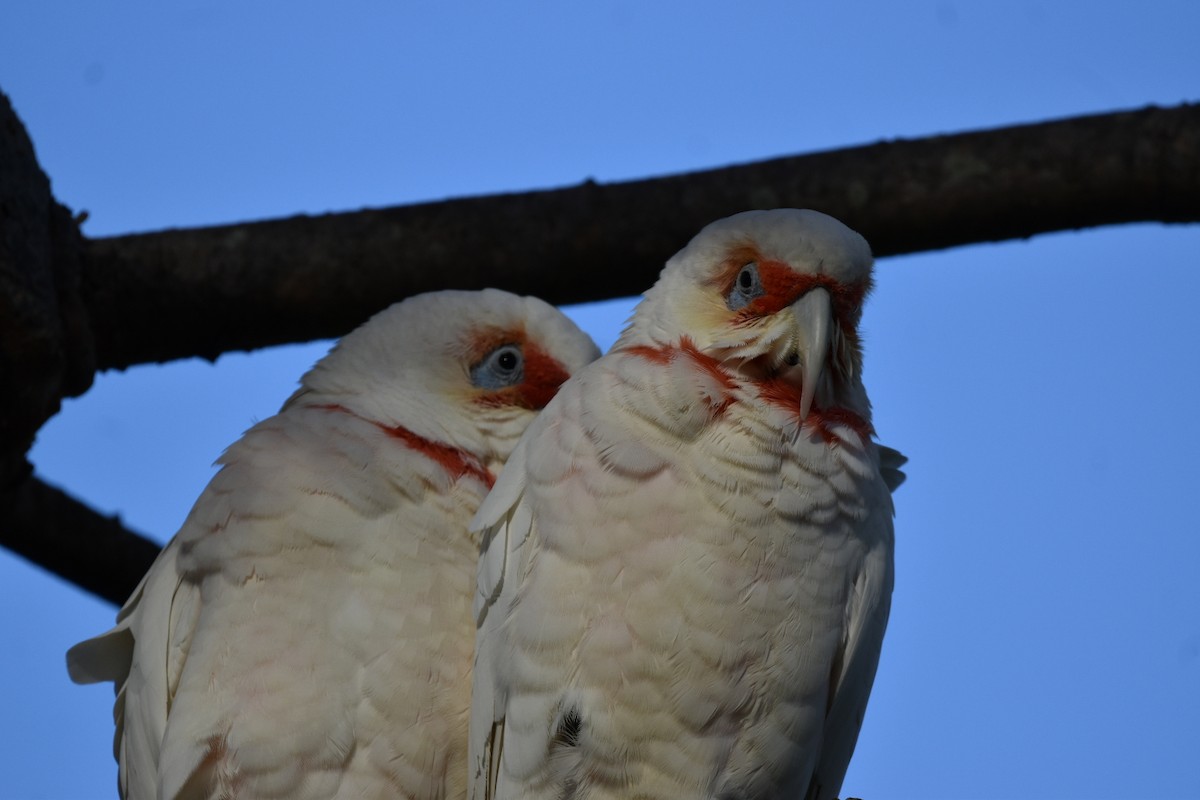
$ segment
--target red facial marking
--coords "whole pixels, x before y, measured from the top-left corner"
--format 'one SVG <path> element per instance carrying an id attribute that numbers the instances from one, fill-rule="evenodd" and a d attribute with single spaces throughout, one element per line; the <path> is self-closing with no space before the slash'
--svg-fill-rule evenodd
<path id="1" fill-rule="evenodd" d="M 726 297 L 732 291 L 742 269 L 751 262 L 756 263 L 764 293 L 736 313 L 735 324 L 750 322 L 761 317 L 776 313 L 789 306 L 813 288 L 824 288 L 830 295 L 835 317 L 845 336 L 854 344 L 858 341 L 857 332 L 851 324 L 870 287 L 869 280 L 856 283 L 841 283 L 830 276 L 822 274 L 801 274 L 783 262 L 765 258 L 757 248 L 750 244 L 734 248 L 727 256 L 715 282 Z"/>
<path id="2" fill-rule="evenodd" d="M 677 347 L 638 345 L 630 347 L 624 351 L 658 365 L 666 365 L 680 358 L 686 358 L 694 368 L 706 374 L 716 385 L 718 391 L 706 399 L 711 410 L 720 417 L 735 400 L 733 393 L 738 384 L 737 379 L 724 368 L 719 360 L 702 352 L 689 337 L 684 336 Z"/>
<path id="3" fill-rule="evenodd" d="M 442 466 L 451 477 L 456 480 L 465 476 L 474 477 L 490 489 L 494 483 L 494 477 L 475 456 L 461 449 L 426 439 L 400 426 L 389 427 L 377 425 L 389 435 L 400 440 L 411 449 L 421 453 Z"/>
<path id="4" fill-rule="evenodd" d="M 814 402 L 807 419 L 800 422 L 815 426 L 823 441 L 828 444 L 839 440 L 831 426 L 839 424 L 846 425 L 856 432 L 864 444 L 875 432 L 870 423 L 857 413 L 844 407 L 837 407 L 826 409 L 818 408 Z M 778 377 L 773 377 L 753 382 L 759 396 L 763 401 L 799 416 L 802 393 L 801 387 Z"/>
<path id="5" fill-rule="evenodd" d="M 802 396 L 802 387 L 778 377 L 771 377 L 760 380 L 755 383 L 760 398 L 768 404 L 799 413 Z"/>
<path id="6" fill-rule="evenodd" d="M 472 363 L 479 362 L 493 351 L 503 345 L 507 344 L 522 345 L 525 339 L 525 334 L 523 330 L 513 330 L 494 328 L 488 328 L 473 331 L 468 344 L 468 352 Z"/>
<path id="7" fill-rule="evenodd" d="M 391 437 L 397 439 L 410 449 L 422 454 L 439 465 L 455 480 L 468 476 L 477 479 L 490 489 L 493 485 L 495 478 L 484 466 L 480 459 L 465 450 L 424 438 L 401 426 L 388 426 L 372 420 L 367 420 Z M 316 408 L 344 413 L 364 419 L 343 406 L 336 404 L 315 405 Z"/>
<path id="8" fill-rule="evenodd" d="M 719 360 L 700 351 L 689 338 L 684 337 L 677 347 L 640 345 L 629 347 L 624 352 L 658 365 L 665 365 L 686 357 L 690 363 L 713 379 L 721 389 L 720 398 L 710 398 L 708 403 L 718 417 L 735 402 L 734 392 L 740 384 L 754 387 L 760 399 L 767 403 L 799 416 L 803 388 L 778 376 L 760 379 L 738 378 L 725 369 Z M 860 415 L 849 409 L 841 407 L 821 409 L 814 406 L 804 422 L 815 427 L 822 440 L 828 444 L 839 441 L 839 437 L 832 431 L 834 425 L 846 425 L 856 432 L 864 443 L 875 433 L 872 426 Z"/>
<path id="9" fill-rule="evenodd" d="M 511 405 L 532 410 L 541 410 L 551 400 L 561 386 L 570 376 L 565 367 L 535 343 L 529 340 L 524 330 L 491 330 L 481 333 L 472 339 L 470 351 L 472 358 L 476 360 L 482 359 L 498 347 L 508 343 L 522 348 L 524 363 L 524 379 L 521 384 L 483 393 L 477 396 L 475 402 L 490 406 L 504 406 Z"/>
<path id="10" fill-rule="evenodd" d="M 676 350 L 665 346 L 636 345 L 626 348 L 625 352 L 642 358 L 658 365 L 665 365 L 670 363 Z"/>
<path id="11" fill-rule="evenodd" d="M 683 337 L 680 344 L 680 348 L 684 355 L 700 370 L 707 374 L 716 384 L 720 388 L 719 395 L 708 398 L 709 404 L 717 415 L 722 415 L 735 400 L 733 393 L 738 384 L 736 379 L 724 369 L 719 360 L 700 351 L 689 337 Z"/>
<path id="12" fill-rule="evenodd" d="M 875 433 L 872 425 L 860 415 L 850 409 L 842 407 L 814 411 L 816 423 L 824 441 L 829 442 L 837 440 L 836 435 L 831 432 L 830 425 L 844 425 L 854 430 L 864 445 Z"/>
<path id="13" fill-rule="evenodd" d="M 563 383 L 570 377 L 566 369 L 557 361 L 534 343 L 527 341 L 524 348 L 524 382 L 515 388 L 522 401 L 523 407 L 536 410 L 544 408 L 554 396 Z"/>

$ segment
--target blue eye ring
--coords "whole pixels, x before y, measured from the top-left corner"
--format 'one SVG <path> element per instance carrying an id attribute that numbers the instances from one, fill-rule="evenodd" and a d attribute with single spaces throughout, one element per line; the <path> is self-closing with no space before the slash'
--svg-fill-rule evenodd
<path id="1" fill-rule="evenodd" d="M 471 384 L 484 389 L 502 389 L 521 384 L 524 380 L 524 356 L 520 345 L 507 343 L 497 347 L 485 356 L 470 369 Z"/>
<path id="2" fill-rule="evenodd" d="M 744 308 L 756 299 L 764 295 L 766 291 L 761 281 L 757 262 L 751 261 L 744 265 L 735 277 L 726 299 L 728 308 L 735 311 Z"/>

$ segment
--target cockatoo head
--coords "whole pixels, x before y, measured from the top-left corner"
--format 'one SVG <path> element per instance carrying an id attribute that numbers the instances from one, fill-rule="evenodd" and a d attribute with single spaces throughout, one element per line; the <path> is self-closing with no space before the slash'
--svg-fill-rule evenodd
<path id="1" fill-rule="evenodd" d="M 815 401 L 818 407 L 848 406 L 865 416 L 870 412 L 861 384 L 861 350 L 857 329 L 864 299 L 872 285 L 872 252 L 863 237 L 832 217 L 812 210 L 779 209 L 743 212 L 709 224 L 666 264 L 657 283 L 646 293 L 616 347 L 677 346 L 684 342 L 721 362 L 723 367 L 752 380 L 779 380 L 800 390 L 800 419 L 806 418 Z"/>
<path id="2" fill-rule="evenodd" d="M 413 296 L 382 311 L 345 337 L 301 379 L 301 387 L 285 406 L 335 405 L 386 428 L 401 428 L 427 440 L 470 452 L 490 467 L 503 465 L 524 429 L 570 375 L 600 355 L 595 343 L 558 310 L 541 300 L 492 289 L 480 291 L 443 291 Z"/>

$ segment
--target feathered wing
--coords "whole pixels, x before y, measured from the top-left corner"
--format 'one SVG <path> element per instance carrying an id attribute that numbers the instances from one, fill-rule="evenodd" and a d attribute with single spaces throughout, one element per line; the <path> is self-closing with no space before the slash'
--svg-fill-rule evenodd
<path id="1" fill-rule="evenodd" d="M 889 616 L 894 579 L 892 559 L 893 537 L 890 531 L 894 507 L 890 499 L 880 497 L 874 504 L 874 524 L 889 532 L 875 539 L 876 545 L 865 555 L 860 571 L 855 579 L 846 612 L 846 634 L 837 674 L 832 677 L 831 696 L 820 754 L 807 795 L 806 800 L 834 800 L 840 789 L 858 738 L 877 668 L 883 639 Z M 909 460 L 902 453 L 884 445 L 876 445 L 880 474 L 890 494 L 907 479 L 901 468 Z"/>
<path id="2" fill-rule="evenodd" d="M 68 673 L 75 683 L 114 682 L 116 688 L 114 754 L 119 764 L 119 787 L 123 798 L 157 798 L 159 750 L 165 733 L 168 711 L 186 658 L 199 610 L 199 589 L 194 583 L 183 581 L 176 569 L 180 543 L 176 538 L 161 553 L 119 613 L 116 625 L 105 633 L 76 645 L 67 652 Z M 135 659 L 135 639 L 139 651 L 163 654 L 159 659 Z M 193 768 L 201 755 L 197 754 Z"/>
<path id="3" fill-rule="evenodd" d="M 302 379 L 302 385 L 279 414 L 255 426 L 227 451 L 184 525 L 108 634 L 75 648 L 69 657 L 74 678 L 117 681 L 117 751 L 125 793 L 174 800 L 226 797 L 286 797 L 292 800 L 379 797 L 436 800 L 466 795 L 470 681 L 475 627 L 471 607 L 480 543 L 466 526 L 529 421 L 573 371 L 599 355 L 592 341 L 557 310 L 541 301 L 488 290 L 436 293 L 398 303 L 347 336 Z"/>
<path id="4" fill-rule="evenodd" d="M 543 683 L 561 681 L 564 677 L 543 669 L 534 676 L 522 669 L 539 669 L 533 660 L 514 665 L 515 650 L 505 623 L 517 602 L 555 608 L 554 599 L 525 585 L 544 546 L 538 519 L 571 517 L 578 511 L 565 497 L 559 507 L 548 507 L 544 493 L 548 486 L 560 487 L 575 480 L 588 446 L 581 441 L 585 396 L 598 397 L 604 372 L 598 362 L 579 371 L 529 426 L 471 525 L 483 534 L 475 608 L 477 627 L 469 744 L 470 798 L 478 800 L 515 796 L 511 793 L 529 788 L 503 785 L 503 761 L 527 764 L 552 748 L 549 719 L 544 726 L 537 721 L 549 711 L 544 707 L 557 692 Z M 519 678 L 528 691 L 531 682 L 548 691 L 513 697 L 511 681 Z M 568 771 L 572 765 L 557 761 L 554 769 Z M 537 509 L 534 505 L 533 489 L 542 493 Z"/>
<path id="5" fill-rule="evenodd" d="M 878 546 L 868 553 L 853 588 L 847 611 L 847 634 L 841 661 L 841 669 L 832 686 L 833 692 L 823 734 L 819 759 L 816 765 L 808 794 L 809 800 L 836 800 L 858 738 L 878 664 L 882 642 L 889 615 L 892 589 L 892 568 L 889 542 L 888 547 Z"/>
<path id="6" fill-rule="evenodd" d="M 221 520 L 224 524 L 236 516 L 236 496 L 253 490 L 252 484 L 235 491 L 237 480 L 229 471 L 239 472 L 245 463 L 231 464 L 242 443 L 231 447 L 222 460 L 226 465 L 199 497 L 183 527 L 161 552 L 117 616 L 117 624 L 107 632 L 71 647 L 67 654 L 68 675 L 77 683 L 114 682 L 117 695 L 114 707 L 114 754 L 119 766 L 118 780 L 121 796 L 130 800 L 176 797 L 207 755 L 204 741 L 196 739 L 186 746 L 177 738 L 168 757 L 164 753 L 169 718 L 201 614 L 201 584 L 194 576 L 188 577 L 180 563 L 182 550 L 217 532 L 201 530 L 207 520 Z M 229 536 L 237 537 L 235 522 Z"/>
<path id="7" fill-rule="evenodd" d="M 880 473 L 889 490 L 893 492 L 903 484 L 907 477 L 901 468 L 907 463 L 908 458 L 896 449 L 880 444 L 877 448 L 880 460 Z"/>
<path id="8" fill-rule="evenodd" d="M 524 503 L 526 438 L 514 451 L 496 484 L 480 508 L 471 526 L 483 535 L 474 608 L 477 628 L 468 748 L 469 796 L 473 800 L 490 800 L 494 797 L 503 748 L 505 696 L 496 669 L 500 645 L 498 629 L 504 618 L 503 610 L 512 604 L 529 552 L 532 547 L 532 516 Z"/>
<path id="9" fill-rule="evenodd" d="M 118 685 L 116 749 L 123 797 L 130 798 L 222 798 L 236 779 L 247 792 L 298 798 L 353 794 L 365 787 L 400 786 L 412 797 L 439 797 L 441 775 L 460 787 L 463 753 L 453 760 L 446 752 L 456 712 L 465 728 L 470 647 L 468 578 L 474 548 L 461 536 L 462 566 L 445 572 L 444 545 L 432 545 L 418 533 L 440 538 L 457 513 L 457 532 L 466 521 L 460 509 L 475 507 L 485 488 L 471 479 L 453 482 L 443 468 L 364 421 L 321 409 L 299 409 L 260 423 L 222 457 L 223 466 L 196 503 L 187 521 L 127 603 L 114 629 L 69 651 L 71 677 L 81 681 L 114 680 Z M 416 711 L 405 692 L 387 684 L 387 674 L 420 675 L 433 674 L 423 691 L 410 693 L 435 710 L 422 726 L 392 726 L 386 721 L 391 702 Z M 405 616 L 405 600 L 420 589 L 433 614 Z M 393 514 L 404 505 L 412 535 L 397 535 Z M 393 571 L 414 564 L 398 594 Z M 436 670 L 427 667 L 432 652 L 443 658 Z"/>

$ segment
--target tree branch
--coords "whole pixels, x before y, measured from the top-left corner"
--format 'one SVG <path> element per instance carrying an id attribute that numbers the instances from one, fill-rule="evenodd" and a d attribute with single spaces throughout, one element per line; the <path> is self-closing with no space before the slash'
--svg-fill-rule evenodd
<path id="1" fill-rule="evenodd" d="M 33 145 L 6 95 L 0 92 L 0 387 L 0 490 L 24 479 L 28 469 L 24 456 L 41 424 L 59 409 L 61 397 L 81 394 L 90 386 L 95 369 L 91 348 L 92 336 L 79 292 L 83 240 L 67 209 L 53 200 L 48 179 L 37 164 Z"/>
<path id="2" fill-rule="evenodd" d="M 0 544 L 32 562 L 104 599 L 119 605 L 123 603 L 149 568 L 160 549 L 156 543 L 124 527 L 119 518 L 103 516 L 64 492 L 31 476 L 13 489 L 0 493 Z"/>
<path id="3" fill-rule="evenodd" d="M 1154 108 L 909 141 L 900 140 L 688 174 L 600 186 L 590 181 L 572 188 L 86 241 L 80 257 L 78 232 L 65 209 L 54 202 L 23 129 L 4 96 L 0 97 L 0 174 L 0 311 L 0 378 L 15 388 L 0 417 L 0 544 L 112 602 L 123 602 L 159 551 L 157 545 L 27 474 L 23 451 L 60 396 L 84 391 L 94 368 L 109 368 L 340 335 L 392 302 L 425 290 L 495 286 L 564 303 L 636 294 L 649 287 L 664 261 L 705 224 L 746 208 L 793 206 L 823 209 L 862 232 L 880 256 L 1034 235 L 1043 232 L 1134 221 L 1200 222 L 1200 105 Z"/>
<path id="4" fill-rule="evenodd" d="M 863 233 L 880 256 L 1029 236 L 1043 232 L 1136 221 L 1191 222 L 1200 220 L 1200 105 L 1184 105 L 1168 109 L 1152 108 L 916 140 L 901 140 L 681 175 L 605 185 L 589 182 L 566 189 L 464 199 L 384 209 L 90 240 L 83 293 L 94 329 L 98 367 L 107 368 L 200 355 L 211 359 L 223 352 L 342 334 L 393 301 L 427 290 L 497 286 L 564 304 L 640 293 L 650 285 L 664 262 L 707 222 L 746 208 L 794 206 L 823 209 Z"/>

